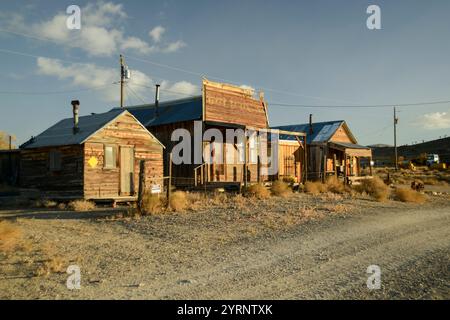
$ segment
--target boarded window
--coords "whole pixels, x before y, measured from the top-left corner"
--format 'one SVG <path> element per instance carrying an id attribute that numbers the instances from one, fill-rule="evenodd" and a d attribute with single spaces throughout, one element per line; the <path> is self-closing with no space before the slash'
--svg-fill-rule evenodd
<path id="1" fill-rule="evenodd" d="M 258 160 L 258 140 L 256 134 L 252 134 L 249 138 L 249 163 L 254 164 L 256 164 Z"/>
<path id="2" fill-rule="evenodd" d="M 117 164 L 116 157 L 116 148 L 113 146 L 105 146 L 104 151 L 105 156 L 104 157 L 104 168 L 110 169 L 112 168 L 116 168 L 116 162 Z"/>
<path id="3" fill-rule="evenodd" d="M 49 167 L 50 171 L 60 171 L 61 169 L 62 160 L 61 159 L 61 154 L 59 151 L 53 150 L 49 152 Z"/>

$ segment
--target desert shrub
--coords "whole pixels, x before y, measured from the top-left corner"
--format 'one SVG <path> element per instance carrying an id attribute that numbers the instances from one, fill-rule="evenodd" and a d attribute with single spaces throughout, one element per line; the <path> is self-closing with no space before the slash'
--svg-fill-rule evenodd
<path id="1" fill-rule="evenodd" d="M 61 203 L 58 204 L 57 207 L 59 210 L 65 210 L 67 209 L 67 205 L 66 204 L 61 202 Z"/>
<path id="2" fill-rule="evenodd" d="M 426 196 L 416 191 L 411 189 L 401 188 L 397 188 L 395 191 L 395 198 L 400 201 L 405 202 L 420 203 L 424 203 L 426 200 Z"/>
<path id="3" fill-rule="evenodd" d="M 253 184 L 255 185 L 248 186 L 244 191 L 244 195 L 247 197 L 251 197 L 259 199 L 265 199 L 270 197 L 270 193 L 268 189 L 266 188 L 261 184 Z"/>
<path id="4" fill-rule="evenodd" d="M 305 185 L 305 191 L 308 193 L 315 195 L 327 192 L 327 188 L 326 185 L 318 181 L 313 182 L 311 181 L 307 181 Z"/>
<path id="5" fill-rule="evenodd" d="M 386 201 L 389 195 L 389 187 L 378 177 L 374 177 L 371 179 L 362 179 L 360 185 L 356 186 L 355 189 L 356 190 L 361 193 L 366 193 L 378 201 L 383 202 L 381 201 Z"/>
<path id="6" fill-rule="evenodd" d="M 57 206 L 59 204 L 56 202 L 51 200 L 45 199 L 41 199 L 43 200 L 38 200 L 35 202 L 35 206 L 39 208 L 53 208 Z"/>
<path id="7" fill-rule="evenodd" d="M 171 209 L 172 209 L 176 211 L 182 211 L 187 208 L 188 204 L 188 199 L 185 192 L 179 191 L 175 191 L 177 192 L 172 193 L 170 198 L 169 201 Z"/>
<path id="8" fill-rule="evenodd" d="M 340 181 L 337 177 L 333 176 L 329 177 L 328 177 L 325 184 L 326 186 L 327 191 L 329 192 L 341 194 L 345 193 L 347 190 L 345 185 L 343 181 Z"/>
<path id="9" fill-rule="evenodd" d="M 276 196 L 285 197 L 286 197 L 293 192 L 292 191 L 290 187 L 286 182 L 280 181 L 274 181 L 271 187 L 271 193 Z"/>
<path id="10" fill-rule="evenodd" d="M 153 194 L 149 192 L 146 192 L 143 197 L 142 199 L 141 208 L 141 213 L 144 215 L 148 215 L 160 213 L 163 211 L 164 207 L 163 200 L 157 195 Z"/>
<path id="11" fill-rule="evenodd" d="M 283 177 L 282 181 L 290 185 L 294 185 L 292 184 L 296 183 L 296 178 L 293 176 L 285 176 L 287 177 Z"/>
<path id="12" fill-rule="evenodd" d="M 48 259 L 48 260 L 43 263 L 43 265 L 38 268 L 35 273 L 36 276 L 47 276 L 51 274 L 52 273 L 64 273 L 66 270 L 67 265 L 67 261 L 59 256 L 55 256 Z"/>
<path id="13" fill-rule="evenodd" d="M 73 211 L 81 212 L 90 211 L 96 208 L 95 203 L 91 202 L 92 201 L 80 200 L 74 200 L 76 201 L 72 201 L 68 204 L 68 208 Z"/>
<path id="14" fill-rule="evenodd" d="M 21 245 L 22 241 L 23 235 L 22 229 L 16 225 L 10 222 L 6 221 L 0 221 L 0 252 L 8 253 L 14 250 Z"/>

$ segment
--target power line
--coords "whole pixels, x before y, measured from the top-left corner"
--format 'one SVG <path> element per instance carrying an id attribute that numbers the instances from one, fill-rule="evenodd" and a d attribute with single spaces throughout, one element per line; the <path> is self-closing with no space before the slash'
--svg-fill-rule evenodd
<path id="1" fill-rule="evenodd" d="M 397 103 L 390 104 L 370 105 L 315 105 L 293 104 L 279 103 L 273 102 L 269 102 L 269 105 L 274 106 L 284 107 L 307 108 L 392 108 L 393 106 L 404 107 L 420 106 L 429 105 L 450 104 L 450 100 L 443 100 L 441 101 L 420 102 L 406 103 L 399 104 Z"/>
<path id="2" fill-rule="evenodd" d="M 115 83 L 110 83 L 112 84 L 108 84 L 89 88 L 72 90 L 58 91 L 39 92 L 35 91 L 36 92 L 19 91 L 0 91 L 0 94 L 21 95 L 47 95 L 56 94 L 75 93 L 89 91 L 99 90 L 110 86 L 114 84 Z"/>
<path id="3" fill-rule="evenodd" d="M 143 103 L 145 103 L 143 104 L 149 103 L 147 102 L 138 95 L 129 85 L 130 84 L 126 84 L 127 89 L 139 100 Z"/>
<path id="4" fill-rule="evenodd" d="M 196 97 L 199 95 L 194 95 L 182 92 L 171 90 L 162 88 L 159 90 L 175 94 L 191 97 Z M 150 86 L 137 83 L 134 82 L 130 82 L 130 84 L 155 90 L 155 88 Z"/>
<path id="5" fill-rule="evenodd" d="M 429 105 L 450 104 L 450 100 L 444 100 L 440 101 L 418 102 L 398 104 L 400 103 L 373 105 L 348 105 L 316 105 L 292 104 L 273 102 L 269 102 L 269 105 L 281 107 L 306 108 L 390 108 L 394 105 L 400 107 L 408 107 Z M 201 73 L 160 63 L 146 59 L 139 58 L 131 56 L 126 57 L 130 59 L 143 62 L 177 71 L 182 72 L 201 77 L 205 77 L 206 75 Z M 338 101 L 339 100 L 322 97 L 312 96 L 264 87 L 258 86 L 261 89 L 272 92 L 314 99 Z M 0 49 L 1 52 L 36 58 L 48 58 L 36 55 L 25 53 L 4 49 Z M 0 29 L 0 31 L 13 33 L 18 35 L 27 36 L 34 39 L 56 42 L 61 43 L 50 39 L 37 37 L 9 30 Z M 86 63 L 57 58 L 49 58 L 52 59 L 63 62 L 85 65 L 91 65 L 90 63 Z M 209 78 L 230 83 L 235 83 L 233 81 L 218 77 L 212 76 L 208 76 Z M 165 89 L 165 91 L 177 94 L 180 94 L 193 97 L 193 95 L 186 94 Z"/>

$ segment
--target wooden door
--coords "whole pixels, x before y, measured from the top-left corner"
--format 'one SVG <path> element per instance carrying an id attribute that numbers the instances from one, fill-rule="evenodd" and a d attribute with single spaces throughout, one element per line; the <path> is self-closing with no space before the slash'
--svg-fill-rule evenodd
<path id="1" fill-rule="evenodd" d="M 120 195 L 133 195 L 134 193 L 134 147 L 120 147 Z"/>

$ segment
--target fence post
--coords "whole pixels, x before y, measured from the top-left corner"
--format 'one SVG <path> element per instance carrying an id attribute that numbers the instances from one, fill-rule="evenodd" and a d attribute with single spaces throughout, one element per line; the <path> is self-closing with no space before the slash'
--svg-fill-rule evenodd
<path id="1" fill-rule="evenodd" d="M 169 173 L 167 189 L 167 208 L 170 209 L 170 205 L 171 189 L 172 171 L 172 153 L 170 153 L 169 156 L 168 173 Z"/>
<path id="2" fill-rule="evenodd" d="M 138 193 L 138 208 L 140 212 L 142 209 L 142 202 L 145 192 L 145 179 L 146 173 L 145 175 L 146 169 L 146 164 L 145 160 L 140 160 L 139 178 Z"/>

